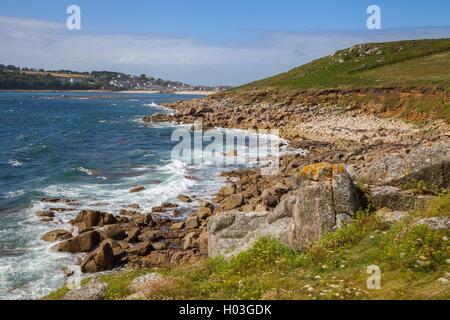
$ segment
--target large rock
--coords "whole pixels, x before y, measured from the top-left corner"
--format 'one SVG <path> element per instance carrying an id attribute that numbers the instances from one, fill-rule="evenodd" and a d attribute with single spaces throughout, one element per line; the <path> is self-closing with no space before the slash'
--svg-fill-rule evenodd
<path id="1" fill-rule="evenodd" d="M 370 199 L 373 206 L 377 209 L 387 208 L 398 211 L 415 211 L 422 210 L 428 207 L 431 200 L 435 198 L 431 196 L 416 195 L 412 192 L 402 190 L 398 188 L 389 186 L 383 186 L 381 187 L 371 187 L 369 191 Z"/>
<path id="2" fill-rule="evenodd" d="M 196 216 L 191 216 L 187 218 L 186 223 L 186 228 L 189 229 L 193 229 L 198 228 L 200 224 L 199 223 L 199 218 Z"/>
<path id="3" fill-rule="evenodd" d="M 83 210 L 72 220 L 69 222 L 79 228 L 80 233 L 81 232 L 88 229 L 116 223 L 117 219 L 112 215 L 108 213 L 98 211 L 88 210 Z"/>
<path id="4" fill-rule="evenodd" d="M 221 255 L 228 257 L 248 248 L 258 239 L 267 234 L 289 245 L 293 248 L 301 251 L 306 250 L 326 234 L 339 228 L 352 219 L 360 207 L 359 193 L 353 184 L 344 166 L 324 163 L 320 163 L 304 167 L 298 174 L 296 185 L 290 196 L 286 197 L 272 212 L 241 212 L 233 211 L 213 216 L 208 224 L 208 254 L 212 256 Z"/>
<path id="5" fill-rule="evenodd" d="M 56 229 L 58 230 L 53 230 L 48 232 L 42 236 L 42 240 L 46 241 L 47 242 L 53 242 L 61 240 L 64 240 L 72 237 L 72 234 L 66 230 L 62 229 Z"/>
<path id="6" fill-rule="evenodd" d="M 91 273 L 108 270 L 112 269 L 114 265 L 114 260 L 115 258 L 113 250 L 109 242 L 104 240 L 97 249 L 88 255 L 86 257 L 82 263 L 81 268 L 82 272 L 87 273 Z"/>
<path id="7" fill-rule="evenodd" d="M 139 215 L 135 215 L 130 218 L 130 224 L 134 225 L 132 226 L 145 227 L 149 225 L 153 225 L 153 219 L 151 215 L 149 214 L 137 214 Z"/>
<path id="8" fill-rule="evenodd" d="M 110 238 L 116 240 L 121 240 L 126 239 L 127 235 L 124 229 L 118 224 L 112 224 L 114 225 L 109 225 L 105 226 L 100 229 L 99 230 L 104 239 Z"/>
<path id="9" fill-rule="evenodd" d="M 132 188 L 128 191 L 131 193 L 137 193 L 145 190 L 147 189 L 143 186 L 137 186 Z"/>
<path id="10" fill-rule="evenodd" d="M 220 207 L 221 211 L 229 211 L 235 209 L 239 207 L 243 204 L 243 196 L 239 194 L 234 194 L 226 198 L 220 203 Z"/>
<path id="11" fill-rule="evenodd" d="M 56 245 L 57 251 L 64 252 L 74 253 L 85 252 L 89 252 L 93 250 L 101 241 L 102 237 L 100 233 L 96 231 L 89 231 L 63 241 Z"/>
<path id="12" fill-rule="evenodd" d="M 441 217 L 435 217 L 425 218 L 420 220 L 415 223 L 417 225 L 425 225 L 434 230 L 446 231 L 450 231 L 450 216 L 443 216 Z"/>
<path id="13" fill-rule="evenodd" d="M 34 214 L 36 214 L 36 216 L 43 218 L 53 218 L 55 217 L 55 213 L 52 211 L 38 211 Z"/>
<path id="14" fill-rule="evenodd" d="M 147 241 L 143 242 L 140 242 L 135 245 L 127 250 L 128 253 L 132 255 L 145 256 L 151 249 L 151 243 Z"/>
<path id="15" fill-rule="evenodd" d="M 126 249 L 130 248 L 129 247 L 129 245 L 127 242 L 123 241 L 118 241 L 111 239 L 106 239 L 105 241 L 110 245 L 113 251 L 114 259 L 117 260 L 121 258 L 126 255 Z"/>
<path id="16" fill-rule="evenodd" d="M 439 142 L 434 144 L 422 145 L 413 149 L 407 149 L 392 153 L 387 154 L 368 164 L 367 168 L 361 173 L 360 177 L 369 184 L 373 184 L 381 186 L 385 185 L 396 186 L 411 180 L 422 180 L 434 185 L 444 188 L 450 188 L 450 142 Z"/>
<path id="17" fill-rule="evenodd" d="M 272 224 L 268 222 L 267 217 L 268 213 L 230 211 L 225 213 L 213 216 L 208 224 L 208 235 L 207 244 L 201 244 L 207 248 L 209 256 L 216 256 L 220 255 L 228 258 L 233 256 L 244 250 L 248 249 L 259 239 L 264 236 L 271 236 L 288 244 L 288 233 L 292 224 L 292 218 L 279 219 Z"/>
<path id="18" fill-rule="evenodd" d="M 180 201 L 184 203 L 188 203 L 192 202 L 192 201 L 189 196 L 184 195 L 180 195 L 176 198 Z"/>
<path id="19" fill-rule="evenodd" d="M 344 166 L 325 163 L 319 163 L 303 167 L 298 178 L 298 186 L 291 196 L 284 200 L 281 206 L 277 207 L 270 216 L 270 221 L 276 221 L 278 215 L 282 217 L 291 215 L 293 219 L 293 223 L 289 234 L 289 242 L 290 246 L 298 250 L 307 250 L 316 242 L 326 234 L 339 228 L 352 219 L 360 208 L 361 204 L 359 194 Z"/>
<path id="20" fill-rule="evenodd" d="M 64 296 L 63 300 L 103 300 L 105 296 L 106 288 L 107 290 L 107 285 L 97 279 L 92 279 L 87 285 L 72 289 Z"/>

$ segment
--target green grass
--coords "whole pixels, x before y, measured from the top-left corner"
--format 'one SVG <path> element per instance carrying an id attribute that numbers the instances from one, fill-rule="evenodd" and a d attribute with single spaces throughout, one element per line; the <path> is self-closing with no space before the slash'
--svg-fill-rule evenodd
<path id="1" fill-rule="evenodd" d="M 109 275 L 104 275 L 99 277 L 99 280 L 107 284 L 107 289 L 105 293 L 105 300 L 113 300 L 120 299 L 129 295 L 132 293 L 129 286 L 134 279 L 147 273 L 151 271 L 145 269 L 142 269 L 125 272 L 116 273 Z"/>
<path id="2" fill-rule="evenodd" d="M 64 286 L 52 292 L 48 295 L 43 298 L 45 300 L 62 300 L 64 297 L 70 290 L 67 286 Z"/>
<path id="3" fill-rule="evenodd" d="M 347 49 L 339 51 L 334 55 L 323 58 L 293 69 L 285 73 L 245 85 L 237 89 L 265 88 L 305 89 L 348 89 L 374 87 L 413 87 L 417 86 L 424 87 L 440 87 L 449 88 L 450 80 L 450 39 L 439 39 L 437 40 L 421 40 L 366 44 L 362 51 Z"/>
<path id="4" fill-rule="evenodd" d="M 435 200 L 429 208 L 423 212 L 423 215 L 427 217 L 448 216 L 450 215 L 450 192 L 448 193 L 443 195 Z"/>
<path id="5" fill-rule="evenodd" d="M 428 195 L 438 195 L 444 193 L 447 191 L 435 185 L 429 183 L 423 180 L 420 180 L 412 179 L 400 185 L 401 189 L 413 192 L 417 194 Z"/>

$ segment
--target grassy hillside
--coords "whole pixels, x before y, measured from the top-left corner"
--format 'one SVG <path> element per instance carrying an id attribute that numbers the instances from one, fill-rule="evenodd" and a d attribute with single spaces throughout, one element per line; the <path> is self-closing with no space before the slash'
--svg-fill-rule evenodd
<path id="1" fill-rule="evenodd" d="M 364 44 L 336 52 L 335 54 L 312 62 L 279 75 L 245 85 L 242 89 L 258 88 L 311 89 L 348 89 L 374 87 L 414 87 L 443 88 L 448 89 L 450 85 L 450 39 L 440 39 L 436 40 L 422 40 Z"/>

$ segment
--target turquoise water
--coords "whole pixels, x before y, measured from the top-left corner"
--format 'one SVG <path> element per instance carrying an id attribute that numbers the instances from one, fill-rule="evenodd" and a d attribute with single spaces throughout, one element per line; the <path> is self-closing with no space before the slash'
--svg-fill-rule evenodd
<path id="1" fill-rule="evenodd" d="M 52 245 L 39 240 L 44 232 L 58 228 L 68 228 L 67 222 L 81 209 L 88 208 L 116 213 L 124 206 L 136 203 L 146 210 L 165 201 L 176 200 L 176 196 L 182 193 L 205 195 L 215 189 L 218 180 L 211 177 L 219 171 L 210 172 L 171 160 L 170 155 L 175 142 L 171 142 L 171 134 L 174 128 L 170 125 L 153 125 L 147 126 L 139 121 L 142 116 L 165 110 L 159 104 L 180 99 L 192 99 L 194 96 L 102 93 L 0 93 L 0 299 L 30 299 L 40 297 L 65 282 L 61 268 L 74 263 L 74 256 L 56 253 L 49 249 Z M 34 215 L 37 210 L 48 209 L 49 205 L 38 201 L 43 197 L 65 197 L 75 199 L 79 204 L 75 211 L 57 213 L 55 221 L 51 223 L 43 223 Z M 134 185 L 145 185 L 147 189 L 143 193 L 131 194 L 127 191 Z M 188 176 L 195 175 L 197 180 Z"/>

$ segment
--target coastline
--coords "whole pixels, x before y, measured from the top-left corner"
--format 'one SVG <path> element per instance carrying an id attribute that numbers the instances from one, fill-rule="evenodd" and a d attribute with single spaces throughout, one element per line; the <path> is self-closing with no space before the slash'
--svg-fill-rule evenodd
<path id="1" fill-rule="evenodd" d="M 54 92 L 55 93 L 112 93 L 135 94 L 165 94 L 188 95 L 201 95 L 206 96 L 218 93 L 218 91 L 183 91 L 165 92 L 161 91 L 141 90 L 127 90 L 123 91 L 105 90 L 19 90 L 21 89 L 14 90 L 2 89 L 0 92 L 14 92 L 21 93 L 19 92 L 30 93 L 50 93 Z"/>
<path id="2" fill-rule="evenodd" d="M 314 172 L 323 167 L 338 166 L 339 170 L 349 170 L 351 178 L 357 184 L 362 173 L 366 172 L 387 154 L 391 156 L 406 154 L 416 154 L 415 148 L 431 143 L 431 150 L 442 150 L 440 143 L 448 142 L 447 126 L 430 126 L 434 129 L 430 137 L 429 126 L 420 127 L 392 119 L 382 119 L 362 114 L 332 109 L 326 106 L 311 106 L 293 109 L 283 105 L 271 108 L 257 102 L 247 106 L 246 114 L 252 114 L 260 119 L 256 126 L 252 117 L 243 117 L 239 101 L 226 100 L 227 109 L 222 101 L 204 98 L 201 103 L 195 100 L 174 102 L 163 106 L 174 111 L 174 114 L 156 114 L 142 121 L 156 123 L 167 122 L 183 125 L 190 124 L 201 118 L 205 128 L 253 129 L 257 128 L 268 129 L 276 127 L 282 128 L 281 138 L 286 139 L 293 148 L 303 148 L 310 152 L 306 155 L 290 154 L 282 155 L 280 159 L 280 170 L 276 175 L 265 177 L 260 174 L 257 169 L 238 169 L 230 171 L 223 171 L 222 175 L 226 180 L 223 187 L 210 199 L 189 199 L 199 203 L 197 211 L 192 210 L 186 220 L 177 222 L 158 222 L 148 230 L 160 233 L 164 228 L 169 228 L 171 237 L 175 234 L 182 247 L 174 251 L 153 249 L 133 261 L 129 261 L 124 267 L 140 270 L 150 268 L 185 266 L 196 263 L 211 255 L 224 255 L 225 245 L 221 249 L 209 247 L 218 244 L 209 243 L 209 223 L 221 223 L 221 217 L 232 215 L 236 219 L 259 219 L 263 216 L 273 216 L 276 209 L 300 191 L 291 178 L 296 177 L 303 168 L 310 168 Z M 390 186 L 386 195 L 376 194 L 377 198 L 373 198 L 374 211 L 405 204 L 388 203 L 392 190 Z M 232 238 L 235 230 L 231 229 L 229 234 L 219 241 L 247 241 L 245 237 Z M 245 223 L 239 226 L 239 234 L 249 232 Z M 298 126 L 292 126 L 280 123 L 286 117 L 290 120 Z M 362 188 L 372 197 L 371 187 L 367 185 Z M 401 198 L 404 192 L 399 187 L 394 191 Z M 322 182 L 315 177 L 311 177 L 313 185 Z M 164 208 L 163 204 L 155 210 L 156 215 Z M 225 223 L 221 232 L 226 232 L 228 223 Z M 249 243 L 240 244 L 241 248 L 248 248 Z M 298 119 L 297 113 L 302 113 L 303 119 Z M 362 133 L 371 136 L 362 139 Z M 403 144 L 394 144 L 399 138 Z M 426 158 L 427 152 L 419 152 Z M 418 159 L 424 163 L 431 160 Z M 264 111 L 256 114 L 256 109 Z M 407 209 L 414 210 L 415 206 Z M 344 132 L 338 135 L 339 130 Z"/>

